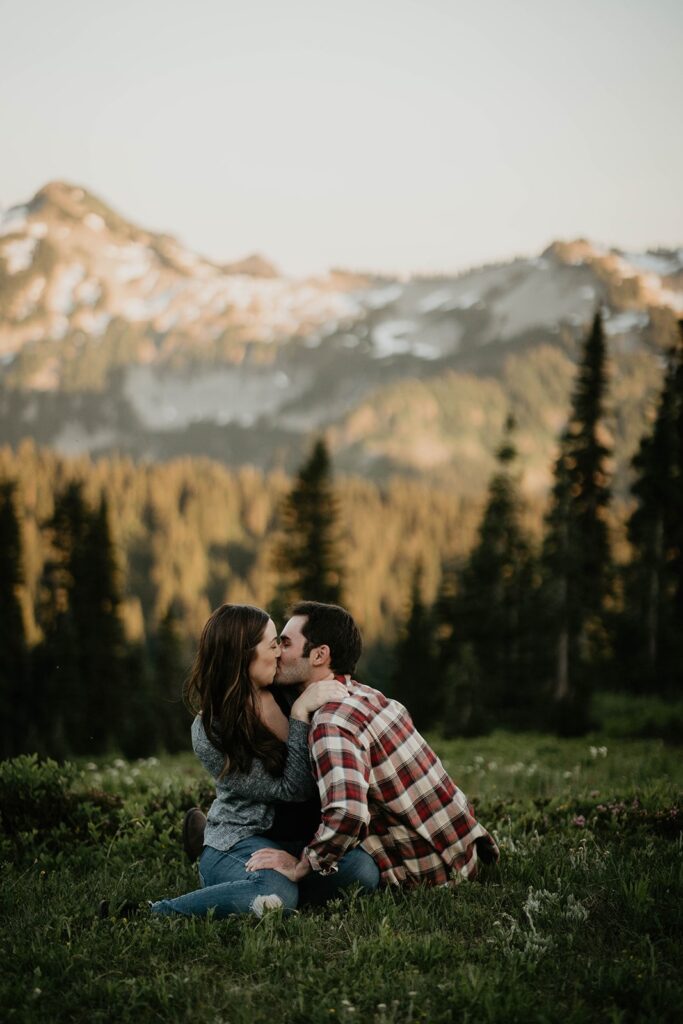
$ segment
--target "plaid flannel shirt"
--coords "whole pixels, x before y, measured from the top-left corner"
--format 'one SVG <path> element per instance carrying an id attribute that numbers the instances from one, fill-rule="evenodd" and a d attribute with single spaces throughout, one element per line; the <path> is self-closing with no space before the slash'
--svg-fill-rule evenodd
<path id="1" fill-rule="evenodd" d="M 424 882 L 435 885 L 452 883 L 476 875 L 478 856 L 476 839 L 484 842 L 490 859 L 498 859 L 499 851 L 492 837 L 474 818 L 474 808 L 446 772 L 438 757 L 416 730 L 406 709 L 380 692 L 348 678 L 337 677 L 348 686 L 349 696 L 343 702 L 324 705 L 313 717 L 309 737 L 309 747 L 322 803 L 322 824 L 304 851 L 314 871 L 329 874 L 346 851 L 359 844 L 377 861 L 383 884 L 409 885 Z"/>

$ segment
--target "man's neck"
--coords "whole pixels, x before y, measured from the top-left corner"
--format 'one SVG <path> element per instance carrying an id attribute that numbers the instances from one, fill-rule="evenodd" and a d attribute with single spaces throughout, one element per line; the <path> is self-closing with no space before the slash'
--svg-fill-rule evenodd
<path id="1" fill-rule="evenodd" d="M 334 674 L 333 669 L 328 666 L 326 667 L 316 668 L 312 669 L 311 676 L 306 682 L 302 683 L 302 688 L 305 689 L 309 686 L 324 679 L 330 679 Z"/>

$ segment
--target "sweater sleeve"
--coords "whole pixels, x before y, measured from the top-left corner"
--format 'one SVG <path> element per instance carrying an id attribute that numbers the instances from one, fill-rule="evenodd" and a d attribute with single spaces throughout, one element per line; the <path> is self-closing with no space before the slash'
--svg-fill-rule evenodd
<path id="1" fill-rule="evenodd" d="M 290 719 L 287 746 L 287 755 L 282 777 L 275 777 L 266 771 L 261 761 L 255 759 L 248 772 L 229 772 L 220 779 L 220 787 L 225 795 L 231 795 L 252 801 L 272 802 L 277 800 L 299 802 L 309 799 L 315 792 L 315 781 L 312 774 L 308 750 L 308 742 L 309 724 L 295 719 Z"/>
<path id="2" fill-rule="evenodd" d="M 303 852 L 303 856 L 307 856 L 313 870 L 326 874 L 337 870 L 337 863 L 347 850 L 357 845 L 367 834 L 370 818 L 368 803 L 369 773 L 367 753 L 356 736 L 335 724 L 321 723 L 314 726 L 311 736 L 311 755 L 322 805 L 322 821 L 319 829 Z"/>

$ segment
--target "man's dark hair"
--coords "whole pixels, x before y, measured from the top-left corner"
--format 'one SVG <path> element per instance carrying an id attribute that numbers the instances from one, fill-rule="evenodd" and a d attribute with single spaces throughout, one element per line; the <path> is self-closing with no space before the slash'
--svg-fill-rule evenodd
<path id="1" fill-rule="evenodd" d="M 335 673 L 343 675 L 353 673 L 362 651 L 362 639 L 360 631 L 352 616 L 340 606 L 313 601 L 301 601 L 294 605 L 290 612 L 290 616 L 305 616 L 307 620 L 301 629 L 306 641 L 303 654 L 306 658 L 313 648 L 324 644 L 330 648 L 331 666 Z"/>

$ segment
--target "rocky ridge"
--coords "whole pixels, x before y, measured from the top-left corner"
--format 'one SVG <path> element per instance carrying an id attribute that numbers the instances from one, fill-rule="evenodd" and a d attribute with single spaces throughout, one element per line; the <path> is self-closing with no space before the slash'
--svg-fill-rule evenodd
<path id="1" fill-rule="evenodd" d="M 311 430 L 327 430 L 341 467 L 380 476 L 395 471 L 442 476 L 459 472 L 462 486 L 481 486 L 481 474 L 488 472 L 506 407 L 514 407 L 521 424 L 520 448 L 539 489 L 548 482 L 541 468 L 560 426 L 578 343 L 596 308 L 602 307 L 623 408 L 641 420 L 661 369 L 661 352 L 674 336 L 676 317 L 683 314 L 683 249 L 629 254 L 583 240 L 556 242 L 538 256 L 473 269 L 455 276 L 400 279 L 335 271 L 304 280 L 286 278 L 260 255 L 222 266 L 196 255 L 170 236 L 138 228 L 80 186 L 53 181 L 27 203 L 7 210 L 0 224 L 0 436 L 14 443 L 28 434 L 70 452 L 122 450 L 152 458 L 208 452 L 227 461 L 292 464 Z M 636 430 L 615 418 L 617 436 Z"/>

